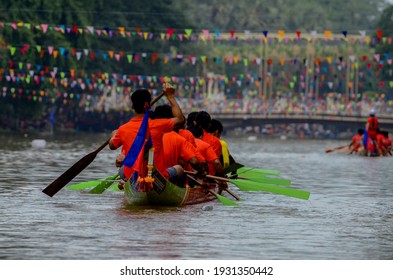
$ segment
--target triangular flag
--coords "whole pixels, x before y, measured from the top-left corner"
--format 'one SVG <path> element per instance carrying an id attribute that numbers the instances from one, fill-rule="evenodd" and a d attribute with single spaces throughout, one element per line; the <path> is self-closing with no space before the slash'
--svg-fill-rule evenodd
<path id="1" fill-rule="evenodd" d="M 128 63 L 132 63 L 133 57 L 131 54 L 128 54 L 127 57 Z"/>
<path id="2" fill-rule="evenodd" d="M 192 29 L 185 29 L 185 33 L 187 36 L 188 39 L 191 35 L 192 31 Z"/>
<path id="3" fill-rule="evenodd" d="M 205 29 L 201 31 L 203 32 L 203 34 L 206 39 L 209 39 L 209 30 Z"/>
<path id="4" fill-rule="evenodd" d="M 381 30 L 376 30 L 377 38 L 380 39 L 382 38 L 383 31 Z"/>
<path id="5" fill-rule="evenodd" d="M 10 51 L 11 56 L 13 56 L 15 54 L 16 48 L 17 47 L 12 47 L 11 46 Z"/>
<path id="6" fill-rule="evenodd" d="M 86 27 L 88 31 L 92 34 L 94 34 L 94 27 L 92 26 L 88 26 Z"/>
<path id="7" fill-rule="evenodd" d="M 42 31 L 45 33 L 46 33 L 48 28 L 48 24 L 41 24 Z"/>

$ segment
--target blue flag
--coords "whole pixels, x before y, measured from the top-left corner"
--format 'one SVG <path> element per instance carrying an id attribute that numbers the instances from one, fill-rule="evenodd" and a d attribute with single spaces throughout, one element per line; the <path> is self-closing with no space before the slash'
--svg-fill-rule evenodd
<path id="1" fill-rule="evenodd" d="M 139 156 L 143 148 L 145 141 L 148 128 L 148 119 L 149 115 L 148 112 L 146 112 L 142 121 L 142 124 L 132 145 L 124 160 L 123 164 L 129 168 L 133 168 L 137 159 Z"/>
<path id="2" fill-rule="evenodd" d="M 367 150 L 368 138 L 368 134 L 366 129 L 364 129 L 363 140 L 364 149 Z"/>

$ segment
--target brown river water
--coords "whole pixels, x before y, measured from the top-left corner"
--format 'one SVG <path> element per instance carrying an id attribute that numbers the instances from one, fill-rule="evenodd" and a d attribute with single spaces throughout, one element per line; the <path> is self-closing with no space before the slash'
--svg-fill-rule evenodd
<path id="1" fill-rule="evenodd" d="M 101 145 L 108 135 L 79 134 L 65 137 L 38 137 L 46 140 L 46 148 L 32 148 L 32 135 L 27 137 L 4 134 L 0 137 L 0 259 L 22 260 L 43 259 L 88 259 L 93 260 L 124 259 L 240 259 L 307 260 L 311 259 L 330 260 L 376 260 L 393 259 L 393 176 L 392 167 L 393 157 L 377 158 L 367 158 L 335 152 L 326 154 L 324 149 L 347 144 L 343 141 L 325 140 L 268 140 L 263 138 L 250 141 L 246 138 L 226 138 L 230 149 L 237 161 L 247 166 L 281 171 L 280 177 L 292 180 L 292 187 L 309 191 L 311 195 L 309 201 L 263 192 L 243 192 L 231 185 L 231 189 L 243 199 L 238 207 L 223 206 L 219 201 L 184 207 L 127 207 L 122 193 L 108 191 L 100 195 L 93 195 L 64 188 L 51 198 L 42 193 L 43 189 L 78 160 Z M 87 168 L 74 179 L 73 183 L 108 177 L 116 172 L 114 161 L 117 153 L 105 148 Z M 203 205 L 213 205 L 212 211 L 204 211 Z"/>

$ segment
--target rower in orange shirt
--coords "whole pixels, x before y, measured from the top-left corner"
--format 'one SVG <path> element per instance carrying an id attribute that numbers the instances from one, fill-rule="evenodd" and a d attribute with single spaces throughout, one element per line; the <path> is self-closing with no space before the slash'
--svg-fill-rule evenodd
<path id="1" fill-rule="evenodd" d="M 211 175 L 222 176 L 226 175 L 223 172 L 223 168 L 217 155 L 210 144 L 202 140 L 203 130 L 198 126 L 194 126 L 187 129 L 193 133 L 198 150 L 202 156 L 206 161 L 209 167 L 209 174 Z"/>
<path id="2" fill-rule="evenodd" d="M 211 116 L 205 111 L 199 111 L 195 118 L 196 125 L 201 127 L 203 130 L 203 134 L 201 139 L 211 145 L 211 146 L 219 158 L 222 152 L 222 148 L 220 140 L 218 138 L 207 132 L 208 127 L 209 128 L 211 120 Z"/>
<path id="3" fill-rule="evenodd" d="M 376 144 L 377 142 L 378 153 L 380 156 L 384 156 L 391 155 L 390 149 L 391 151 L 391 141 L 388 136 L 388 132 L 386 131 L 382 131 L 378 129 L 377 128 Z"/>
<path id="4" fill-rule="evenodd" d="M 207 163 L 209 171 L 209 175 L 212 175 L 224 177 L 225 176 L 222 165 L 221 164 L 218 156 L 209 143 L 202 141 L 203 129 L 198 126 L 194 126 L 186 128 L 191 131 L 195 137 L 196 145 L 197 143 L 197 148 L 200 153 L 205 159 Z M 218 183 L 220 187 L 220 193 L 222 189 L 224 189 L 228 188 L 227 183 L 223 181 L 219 181 L 216 183 Z"/>
<path id="5" fill-rule="evenodd" d="M 151 135 L 151 142 L 154 148 L 154 164 L 157 170 L 165 177 L 169 179 L 169 174 L 165 167 L 164 162 L 163 147 L 162 140 L 164 133 L 172 131 L 174 127 L 184 121 L 184 116 L 174 96 L 175 91 L 172 85 L 168 83 L 163 83 L 163 91 L 168 100 L 171 105 L 172 111 L 174 117 L 170 119 L 149 120 L 147 114 L 151 99 L 151 93 L 146 89 L 138 89 L 132 93 L 131 97 L 132 107 L 134 114 L 133 118 L 128 122 L 112 132 L 112 137 L 109 143 L 109 147 L 113 150 L 122 146 L 122 154 L 126 155 L 123 163 L 121 158 L 117 160 L 117 164 L 124 164 L 119 170 L 119 175 L 124 182 L 132 177 L 136 181 L 141 172 L 140 163 L 144 153 L 143 150 Z M 145 129 L 142 134 L 141 129 Z"/>
<path id="6" fill-rule="evenodd" d="M 183 169 L 187 169 L 189 164 L 192 168 L 192 169 L 197 171 L 197 177 L 201 179 L 205 177 L 207 173 L 203 166 L 197 157 L 197 149 L 189 142 L 184 138 L 174 131 L 163 134 L 163 140 L 164 160 L 165 166 L 169 173 L 173 173 L 173 176 L 170 176 L 172 182 L 180 186 L 184 185 L 185 181 L 185 176 L 183 176 Z M 153 115 L 153 119 L 168 119 L 173 117 L 170 105 L 161 105 L 156 108 Z"/>
<path id="7" fill-rule="evenodd" d="M 391 154 L 392 146 L 392 142 L 390 138 L 389 137 L 389 132 L 387 131 L 382 131 L 383 136 L 384 134 L 385 139 L 384 144 L 385 142 L 385 147 L 388 155 L 389 154 L 391 157 L 392 153 Z"/>
<path id="8" fill-rule="evenodd" d="M 219 120 L 215 119 L 211 119 L 210 125 L 207 131 L 207 132 L 211 134 L 219 139 L 222 147 L 222 153 L 221 151 L 220 161 L 224 168 L 228 168 L 231 164 L 235 163 L 235 161 L 231 155 L 228 148 L 228 145 L 225 140 L 221 139 L 221 135 L 224 129 L 222 124 Z"/>
<path id="9" fill-rule="evenodd" d="M 360 151 L 360 150 L 363 146 L 362 138 L 364 133 L 364 130 L 361 128 L 359 128 L 356 135 L 354 135 L 351 142 L 348 146 L 348 149 L 349 147 L 351 155 L 354 151 L 356 153 Z"/>

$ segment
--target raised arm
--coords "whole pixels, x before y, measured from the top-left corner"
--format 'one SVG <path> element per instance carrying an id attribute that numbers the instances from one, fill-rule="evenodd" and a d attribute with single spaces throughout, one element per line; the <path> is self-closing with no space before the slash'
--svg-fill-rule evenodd
<path id="1" fill-rule="evenodd" d="M 174 117 L 172 118 L 173 122 L 174 120 L 175 126 L 182 124 L 185 121 L 183 113 L 180 107 L 176 101 L 175 96 L 175 91 L 174 87 L 170 84 L 168 83 L 164 83 L 163 86 L 163 91 L 165 94 L 170 104 L 172 109 L 172 113 Z"/>

